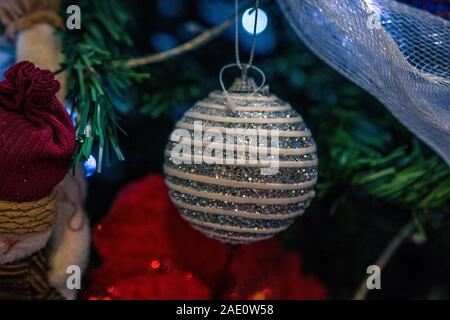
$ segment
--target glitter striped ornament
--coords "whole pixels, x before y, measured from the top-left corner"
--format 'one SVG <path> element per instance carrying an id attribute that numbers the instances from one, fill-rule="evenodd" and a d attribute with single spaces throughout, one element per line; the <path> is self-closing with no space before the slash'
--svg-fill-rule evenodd
<path id="1" fill-rule="evenodd" d="M 207 236 L 226 243 L 241 244 L 267 239 L 288 228 L 297 216 L 302 215 L 315 195 L 314 189 L 317 179 L 317 157 L 315 143 L 301 116 L 288 104 L 269 92 L 268 86 L 258 91 L 252 78 L 237 78 L 228 91 L 214 91 L 187 111 L 177 124 L 166 147 L 164 170 L 170 197 L 184 219 L 188 221 L 193 227 Z"/>

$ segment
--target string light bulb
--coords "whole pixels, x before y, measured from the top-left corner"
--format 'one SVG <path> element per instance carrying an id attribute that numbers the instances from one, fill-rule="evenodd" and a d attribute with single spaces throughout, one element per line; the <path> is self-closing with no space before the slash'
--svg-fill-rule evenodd
<path id="1" fill-rule="evenodd" d="M 92 176 L 96 171 L 97 167 L 97 162 L 95 158 L 91 155 L 90 156 L 86 161 L 84 161 L 83 165 L 85 172 L 85 176 L 88 177 Z"/>

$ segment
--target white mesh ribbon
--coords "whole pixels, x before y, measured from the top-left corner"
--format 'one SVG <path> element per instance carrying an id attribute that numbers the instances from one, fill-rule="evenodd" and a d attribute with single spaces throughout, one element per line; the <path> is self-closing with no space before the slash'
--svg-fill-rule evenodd
<path id="1" fill-rule="evenodd" d="M 276 0 L 299 37 L 321 58 L 345 76 L 375 96 L 408 128 L 431 147 L 450 165 L 450 22 L 426 12 L 392 0 Z"/>

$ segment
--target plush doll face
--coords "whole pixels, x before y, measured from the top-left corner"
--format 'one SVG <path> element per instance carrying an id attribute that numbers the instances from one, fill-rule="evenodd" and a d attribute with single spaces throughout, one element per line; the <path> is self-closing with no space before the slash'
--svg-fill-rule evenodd
<path id="1" fill-rule="evenodd" d="M 28 256 L 38 251 L 44 247 L 47 243 L 52 233 L 52 228 L 43 233 L 32 234 L 16 236 L 6 236 L 0 235 L 0 264 L 4 264 L 9 263 Z"/>

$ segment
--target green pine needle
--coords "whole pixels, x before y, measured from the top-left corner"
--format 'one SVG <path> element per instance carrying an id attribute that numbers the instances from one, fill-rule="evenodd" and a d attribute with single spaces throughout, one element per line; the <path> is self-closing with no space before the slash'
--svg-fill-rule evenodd
<path id="1" fill-rule="evenodd" d="M 75 161 L 83 161 L 89 158 L 95 145 L 98 144 L 98 171 L 100 172 L 104 161 L 111 163 L 111 155 L 115 154 L 120 161 L 125 159 L 119 144 L 119 136 L 118 131 L 123 131 L 120 127 L 113 96 L 123 91 L 135 81 L 139 81 L 149 76 L 130 69 L 123 62 L 125 57 L 119 48 L 132 45 L 132 40 L 125 31 L 131 19 L 130 14 L 118 0 L 98 0 L 94 1 L 82 0 L 78 4 L 82 9 L 82 29 L 75 31 L 68 30 L 62 35 L 64 48 L 65 60 L 63 67 L 68 73 L 68 99 L 72 104 L 72 114 L 78 114 L 76 130 L 78 144 L 74 158 Z"/>

